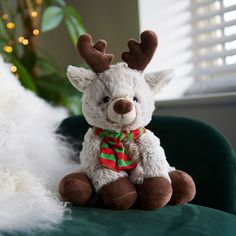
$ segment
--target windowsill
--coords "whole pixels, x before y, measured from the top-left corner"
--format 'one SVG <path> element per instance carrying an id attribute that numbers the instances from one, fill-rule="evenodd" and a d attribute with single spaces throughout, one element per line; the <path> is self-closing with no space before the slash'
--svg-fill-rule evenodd
<path id="1" fill-rule="evenodd" d="M 192 106 L 207 105 L 205 106 L 213 105 L 211 106 L 217 105 L 236 104 L 236 92 L 230 92 L 226 93 L 223 93 L 207 94 L 196 96 L 197 95 L 190 96 L 186 96 L 181 98 L 166 100 L 156 101 L 157 108 L 158 107 L 175 107 L 182 106 L 180 107 L 187 106 Z"/>
<path id="2" fill-rule="evenodd" d="M 187 97 L 188 96 L 200 94 L 207 94 L 226 93 L 235 92 L 236 90 L 236 81 L 235 76 L 231 76 L 231 77 L 219 79 L 215 79 L 199 80 L 195 80 L 193 84 L 190 86 L 186 92 Z"/>

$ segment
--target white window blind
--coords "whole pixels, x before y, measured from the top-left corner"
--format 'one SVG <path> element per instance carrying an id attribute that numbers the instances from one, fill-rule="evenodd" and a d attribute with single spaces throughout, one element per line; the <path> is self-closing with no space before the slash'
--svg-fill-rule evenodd
<path id="1" fill-rule="evenodd" d="M 187 92 L 189 94 L 193 93 L 212 92 L 236 91 L 236 0 L 168 0 L 164 1 L 158 0 L 139 0 L 139 5 L 141 30 L 148 28 L 157 32 L 160 41 L 159 48 L 153 66 L 150 70 L 155 70 L 167 68 L 173 68 L 177 77 L 170 87 L 166 97 L 177 97 Z"/>

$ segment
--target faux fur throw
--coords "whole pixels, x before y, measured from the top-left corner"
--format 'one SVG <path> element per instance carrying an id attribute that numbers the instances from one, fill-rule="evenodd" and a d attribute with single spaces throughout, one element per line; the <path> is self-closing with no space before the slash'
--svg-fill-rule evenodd
<path id="1" fill-rule="evenodd" d="M 122 170 L 127 170 L 135 168 L 137 165 L 137 163 L 131 160 L 130 161 L 127 154 L 126 154 L 123 142 L 129 141 L 136 140 L 141 137 L 141 135 L 145 132 L 145 128 L 140 128 L 135 130 L 119 132 L 117 132 L 96 128 L 95 130 L 95 134 L 99 136 L 102 140 L 99 160 L 100 164 L 117 172 L 121 171 Z"/>
<path id="2" fill-rule="evenodd" d="M 78 165 L 71 161 L 70 156 L 72 155 L 71 148 L 66 145 L 55 133 L 57 126 L 67 115 L 64 109 L 55 109 L 29 91 L 24 89 L 16 78 L 10 71 L 10 65 L 4 63 L 0 55 L 0 210 L 0 236 L 4 232 L 12 232 L 19 231 L 28 233 L 36 229 L 40 229 L 47 230 L 62 221 L 65 208 L 61 203 L 58 196 L 58 184 L 61 178 L 67 174 L 78 170 Z"/>

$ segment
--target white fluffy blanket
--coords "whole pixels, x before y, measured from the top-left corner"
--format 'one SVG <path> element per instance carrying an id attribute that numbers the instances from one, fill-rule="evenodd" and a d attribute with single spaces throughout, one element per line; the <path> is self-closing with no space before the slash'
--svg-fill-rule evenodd
<path id="1" fill-rule="evenodd" d="M 9 65 L 3 62 L 1 55 L 0 58 L 0 233 L 18 231 L 29 232 L 35 229 L 47 229 L 62 221 L 65 208 L 59 200 L 57 189 L 59 180 L 65 175 L 79 168 L 70 158 L 72 151 L 58 138 L 54 132 L 57 126 L 66 116 L 66 112 L 62 109 L 57 109 L 52 107 L 32 93 L 24 89 L 9 70 Z"/>

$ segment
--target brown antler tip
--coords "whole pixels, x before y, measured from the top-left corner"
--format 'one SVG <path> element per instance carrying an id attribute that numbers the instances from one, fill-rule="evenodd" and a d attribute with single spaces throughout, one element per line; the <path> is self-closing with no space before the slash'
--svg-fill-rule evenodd
<path id="1" fill-rule="evenodd" d="M 91 42 L 92 40 L 92 39 L 91 35 L 87 34 L 84 34 L 80 36 L 78 40 L 78 44 L 80 42 L 88 41 L 86 42 Z"/>
<path id="2" fill-rule="evenodd" d="M 83 52 L 85 49 L 86 48 L 92 43 L 92 39 L 91 35 L 87 34 L 83 34 L 85 35 L 81 35 L 78 40 L 77 44 L 77 48 L 80 55 L 83 57 Z M 81 53 L 82 51 L 82 55 Z"/>
<path id="3" fill-rule="evenodd" d="M 80 36 L 78 40 L 77 47 L 78 51 L 81 56 L 86 62 L 94 72 L 99 73 L 104 71 L 109 68 L 113 58 L 113 54 L 106 54 L 105 51 L 107 44 L 105 40 L 99 40 L 94 46 L 92 43 L 92 39 L 91 35 L 87 34 Z"/>
<path id="4" fill-rule="evenodd" d="M 142 32 L 140 36 L 142 42 L 143 41 L 147 41 L 153 45 L 153 47 L 157 47 L 158 45 L 158 38 L 155 32 L 150 30 L 145 30 L 147 31 Z"/>
<path id="5" fill-rule="evenodd" d="M 128 44 L 129 52 L 126 52 L 122 53 L 122 59 L 128 64 L 129 68 L 138 70 L 143 71 L 146 67 L 152 58 L 154 54 L 158 44 L 158 41 L 156 33 L 150 30 L 145 30 L 147 31 L 142 32 L 140 36 L 141 40 L 141 44 L 132 39 L 128 41 Z"/>
<path id="6" fill-rule="evenodd" d="M 141 33 L 141 38 L 145 36 L 151 37 L 156 40 L 157 40 L 157 36 L 155 32 L 151 30 L 146 30 Z"/>

